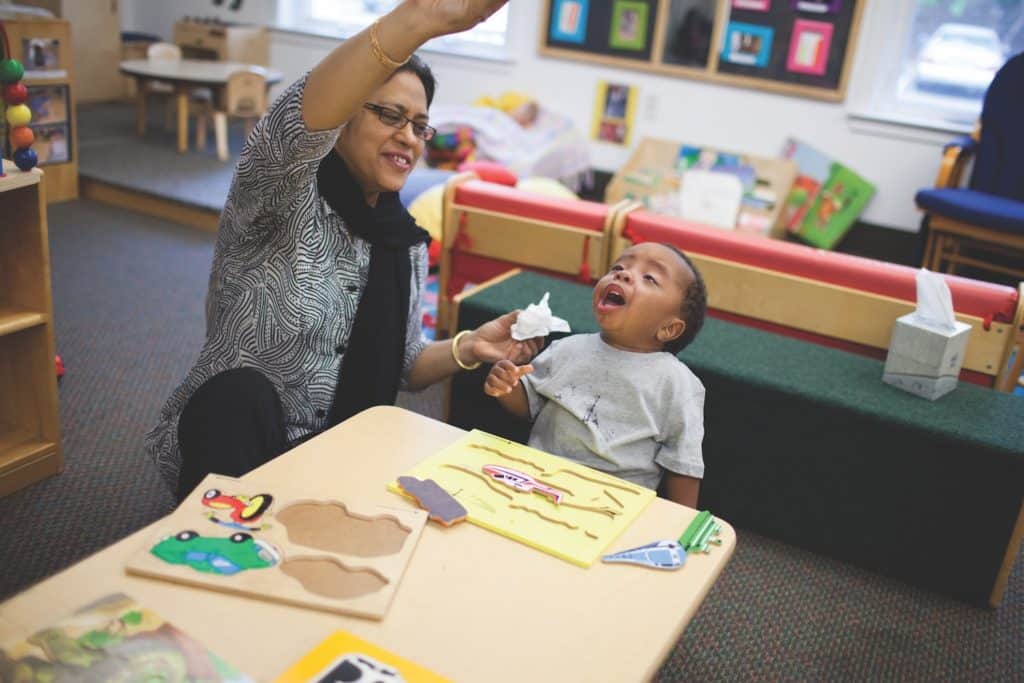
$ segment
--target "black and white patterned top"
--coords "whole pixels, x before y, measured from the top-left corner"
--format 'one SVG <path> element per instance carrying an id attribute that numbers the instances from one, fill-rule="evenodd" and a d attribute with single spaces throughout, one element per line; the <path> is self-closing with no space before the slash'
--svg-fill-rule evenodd
<path id="1" fill-rule="evenodd" d="M 259 370 L 272 382 L 282 401 L 289 441 L 326 429 L 328 416 L 353 321 L 369 276 L 370 244 L 351 234 L 338 214 L 320 197 L 315 176 L 321 159 L 334 147 L 339 130 L 312 132 L 307 129 L 300 113 L 305 77 L 288 88 L 267 111 L 245 143 L 219 225 L 206 303 L 207 337 L 195 365 L 164 406 L 159 423 L 146 437 L 146 444 L 170 487 L 175 489 L 181 460 L 177 436 L 178 419 L 191 394 L 212 376 L 231 368 L 250 367 Z M 421 242 L 410 248 L 411 272 L 410 304 L 402 382 L 427 343 L 422 337 L 421 300 L 428 268 L 427 245 Z"/>

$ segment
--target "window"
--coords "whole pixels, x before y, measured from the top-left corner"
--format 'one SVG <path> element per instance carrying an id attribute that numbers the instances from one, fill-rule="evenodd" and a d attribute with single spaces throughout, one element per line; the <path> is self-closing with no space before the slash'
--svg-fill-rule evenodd
<path id="1" fill-rule="evenodd" d="M 281 0 L 278 4 L 279 23 L 288 28 L 304 30 L 319 34 L 346 36 L 354 34 L 388 11 L 397 4 L 396 0 Z M 508 10 L 507 4 L 485 22 L 466 32 L 438 38 L 428 42 L 423 49 L 488 58 L 501 59 L 506 57 L 506 38 Z"/>
<path id="2" fill-rule="evenodd" d="M 1024 50 L 1024 0 L 905 0 L 899 9 L 887 7 L 878 11 L 879 30 L 895 36 L 890 53 L 880 57 L 875 84 L 870 100 L 870 116 L 900 120 L 942 129 L 968 131 L 973 127 L 980 114 L 984 94 L 994 75 L 1009 57 Z"/>

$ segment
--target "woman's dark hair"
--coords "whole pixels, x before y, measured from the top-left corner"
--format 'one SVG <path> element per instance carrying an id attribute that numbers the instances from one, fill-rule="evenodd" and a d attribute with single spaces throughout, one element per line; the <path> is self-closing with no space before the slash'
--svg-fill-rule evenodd
<path id="1" fill-rule="evenodd" d="M 684 294 L 681 309 L 681 315 L 686 323 L 686 327 L 683 334 L 665 345 L 664 350 L 676 355 L 689 345 L 695 338 L 703 326 L 707 307 L 707 293 L 706 286 L 701 274 L 693 263 L 681 250 L 674 246 L 666 243 L 664 245 L 680 256 L 693 273 L 694 278 L 688 289 Z"/>
<path id="2" fill-rule="evenodd" d="M 429 66 L 417 55 L 413 54 L 408 61 L 396 70 L 392 75 L 405 71 L 412 73 L 419 78 L 424 88 L 426 95 L 428 110 L 432 102 L 436 87 L 436 80 Z"/>

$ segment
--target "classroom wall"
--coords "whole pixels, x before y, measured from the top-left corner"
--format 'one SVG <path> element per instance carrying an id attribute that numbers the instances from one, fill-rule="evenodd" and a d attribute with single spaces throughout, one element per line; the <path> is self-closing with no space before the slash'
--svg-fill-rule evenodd
<path id="1" fill-rule="evenodd" d="M 868 99 L 876 70 L 892 67 L 878 62 L 899 2 L 868 0 L 853 70 L 850 94 L 846 103 L 831 103 L 544 57 L 537 54 L 539 17 L 542 0 L 513 0 L 510 15 L 510 61 L 486 62 L 436 54 L 426 55 L 440 82 L 435 103 L 468 103 L 481 94 L 496 94 L 509 89 L 531 93 L 546 105 L 572 118 L 582 129 L 589 130 L 598 80 L 610 80 L 640 87 L 635 136 L 652 136 L 760 155 L 775 156 L 786 136 L 795 135 L 853 168 L 877 185 L 878 191 L 862 218 L 869 222 L 900 230 L 917 231 L 919 216 L 912 201 L 915 191 L 934 182 L 943 144 L 952 134 L 923 132 L 890 125 L 869 124 L 850 119 L 847 111 Z M 150 31 L 169 37 L 174 21 L 182 15 L 220 16 L 227 19 L 267 23 L 274 17 L 274 0 L 246 0 L 240 13 L 233 13 L 206 0 L 180 0 L 174 3 L 123 0 L 123 21 L 126 29 Z M 271 43 L 272 66 L 284 71 L 286 83 L 299 76 L 330 50 L 335 41 L 275 30 Z M 594 141 L 591 145 L 594 168 L 613 171 L 628 159 L 630 149 Z"/>

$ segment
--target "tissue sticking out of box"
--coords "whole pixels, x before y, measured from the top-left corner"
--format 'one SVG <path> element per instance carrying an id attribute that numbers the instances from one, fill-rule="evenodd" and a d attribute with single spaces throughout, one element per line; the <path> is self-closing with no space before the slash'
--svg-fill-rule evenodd
<path id="1" fill-rule="evenodd" d="M 917 273 L 917 306 L 915 311 L 900 317 L 895 322 L 883 372 L 883 381 L 916 395 L 934 400 L 955 389 L 964 359 L 971 326 L 955 320 L 949 288 L 943 277 L 922 269 Z"/>
<path id="2" fill-rule="evenodd" d="M 916 321 L 923 325 L 947 329 L 953 329 L 956 323 L 950 290 L 943 276 L 921 268 L 916 275 L 917 302 L 915 314 Z"/>
<path id="3" fill-rule="evenodd" d="M 537 337 L 546 336 L 552 332 L 571 332 L 570 327 L 566 320 L 553 316 L 548 304 L 549 292 L 546 292 L 538 304 L 529 304 L 526 309 L 520 312 L 515 323 L 511 327 L 511 334 L 513 339 L 521 341 Z"/>

